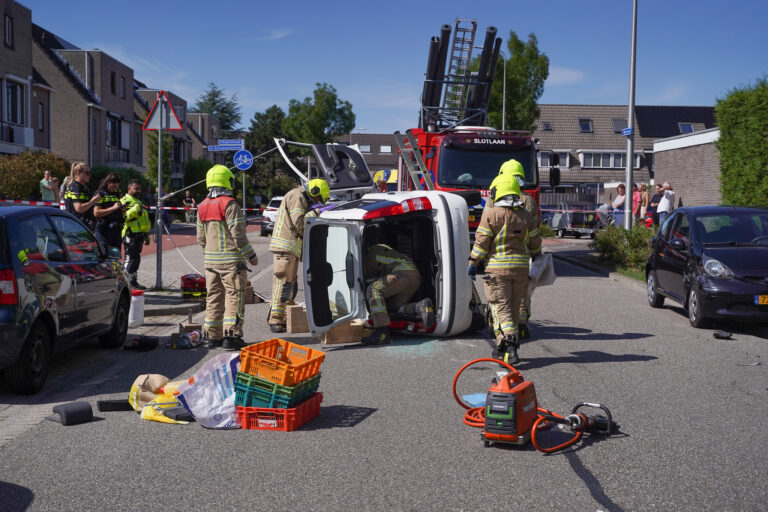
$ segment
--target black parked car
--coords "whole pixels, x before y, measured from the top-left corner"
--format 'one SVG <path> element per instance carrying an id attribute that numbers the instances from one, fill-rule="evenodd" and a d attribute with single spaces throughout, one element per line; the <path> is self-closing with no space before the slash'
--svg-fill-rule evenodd
<path id="1" fill-rule="evenodd" d="M 97 242 L 91 231 L 72 215 L 58 209 L 20 206 L 0 206 L 0 365 L 5 383 L 10 391 L 20 393 L 34 393 L 42 388 L 48 373 L 51 357 L 93 336 L 98 336 L 102 347 L 121 347 L 125 340 L 130 302 L 129 287 L 123 276 L 117 248 L 106 249 Z"/>
<path id="2" fill-rule="evenodd" d="M 657 308 L 663 305 L 665 298 L 670 298 L 682 304 L 687 309 L 690 322 L 694 327 L 704 327 L 710 319 L 733 319 L 742 322 L 768 322 L 768 209 L 712 206 L 679 208 L 666 219 L 657 235 L 652 241 L 652 250 L 646 265 L 647 292 L 650 305 Z"/>

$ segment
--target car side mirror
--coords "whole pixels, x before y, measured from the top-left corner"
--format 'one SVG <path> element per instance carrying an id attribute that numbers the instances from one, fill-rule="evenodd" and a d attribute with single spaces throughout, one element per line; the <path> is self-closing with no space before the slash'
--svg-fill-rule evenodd
<path id="1" fill-rule="evenodd" d="M 549 184 L 550 188 L 557 187 L 560 183 L 560 171 L 559 167 L 551 167 L 549 174 Z M 557 155 L 554 157 L 557 158 Z"/>
<path id="2" fill-rule="evenodd" d="M 685 240 L 680 238 L 676 238 L 670 241 L 670 246 L 675 249 L 679 251 L 686 251 L 687 249 L 687 244 Z"/>
<path id="3" fill-rule="evenodd" d="M 113 259 L 119 260 L 121 257 L 121 251 L 119 248 L 112 246 L 108 246 L 106 249 L 107 257 Z"/>

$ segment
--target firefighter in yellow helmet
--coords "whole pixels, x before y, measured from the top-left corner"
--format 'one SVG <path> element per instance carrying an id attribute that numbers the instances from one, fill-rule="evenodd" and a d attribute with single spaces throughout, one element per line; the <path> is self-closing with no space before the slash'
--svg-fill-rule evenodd
<path id="1" fill-rule="evenodd" d="M 215 165 L 207 172 L 206 181 L 208 196 L 198 205 L 197 232 L 197 241 L 203 248 L 207 290 L 206 313 L 204 324 L 204 336 L 207 340 L 209 348 L 221 346 L 230 350 L 238 350 L 243 347 L 244 295 L 247 286 L 246 271 L 246 260 L 255 267 L 258 263 L 258 259 L 246 236 L 246 223 L 241 211 L 233 197 L 234 174 L 224 165 Z"/>
<path id="2" fill-rule="evenodd" d="M 493 198 L 495 188 L 503 181 L 509 179 L 516 179 L 521 187 L 520 198 L 524 205 L 525 209 L 535 217 L 538 225 L 539 219 L 539 215 L 538 206 L 534 198 L 525 192 L 522 188 L 525 183 L 525 173 L 521 164 L 516 159 L 510 159 L 502 164 L 498 175 L 491 184 L 490 188 L 491 192 L 490 196 L 486 202 L 485 207 L 492 207 L 494 203 Z M 528 323 L 530 317 L 531 301 L 531 290 L 528 290 L 520 312 L 520 323 L 518 326 L 518 335 L 520 339 L 525 339 L 530 337 L 530 329 Z"/>
<path id="3" fill-rule="evenodd" d="M 513 364 L 519 362 L 517 351 L 519 347 L 518 329 L 520 310 L 528 289 L 529 257 L 538 257 L 541 249 L 541 239 L 537 226 L 537 219 L 526 210 L 520 196 L 520 186 L 517 180 L 512 179 L 499 182 L 494 191 L 494 205 L 484 209 L 476 234 L 475 243 L 471 252 L 468 273 L 474 280 L 479 262 L 487 258 L 485 283 L 484 288 L 490 311 L 497 347 L 492 356 Z"/>
<path id="4" fill-rule="evenodd" d="M 312 204 L 325 204 L 331 195 L 328 183 L 322 179 L 314 179 L 293 189 L 286 194 L 279 208 L 269 249 L 273 254 L 273 277 L 272 300 L 268 318 L 268 323 L 272 332 L 281 333 L 286 331 L 286 305 L 293 302 L 296 294 L 297 285 L 298 263 L 302 257 L 302 247 L 305 223 L 305 219 Z"/>

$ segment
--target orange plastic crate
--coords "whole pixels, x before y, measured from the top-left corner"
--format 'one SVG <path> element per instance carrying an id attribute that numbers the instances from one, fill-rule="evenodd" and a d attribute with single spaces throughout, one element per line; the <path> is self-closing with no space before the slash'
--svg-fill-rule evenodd
<path id="1" fill-rule="evenodd" d="M 283 386 L 294 386 L 318 373 L 325 356 L 324 352 L 299 345 L 280 339 L 271 339 L 242 348 L 240 356 L 241 364 L 239 371 L 262 378 Z"/>
<path id="2" fill-rule="evenodd" d="M 294 408 L 289 409 L 248 407 L 236 406 L 242 429 L 285 431 L 294 431 L 310 420 L 318 416 L 320 412 L 320 407 L 323 397 L 323 393 L 315 392 L 312 397 Z"/>

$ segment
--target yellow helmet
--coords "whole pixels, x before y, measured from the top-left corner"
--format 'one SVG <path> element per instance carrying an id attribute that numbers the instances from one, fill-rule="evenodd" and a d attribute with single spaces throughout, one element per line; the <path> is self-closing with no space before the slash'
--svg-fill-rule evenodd
<path id="1" fill-rule="evenodd" d="M 226 166 L 218 164 L 213 166 L 207 171 L 206 178 L 206 188 L 217 187 L 221 187 L 229 189 L 233 189 L 233 184 L 235 177 L 233 173 Z"/>
<path id="2" fill-rule="evenodd" d="M 323 179 L 317 178 L 309 181 L 305 187 L 306 190 L 309 196 L 320 203 L 325 204 L 330 196 L 330 189 L 328 183 Z"/>
<path id="3" fill-rule="evenodd" d="M 504 175 L 498 175 L 491 184 L 490 191 L 491 196 L 495 202 L 499 201 L 502 198 L 509 195 L 513 195 L 520 196 L 520 185 L 515 176 L 511 175 L 508 176 Z"/>
<path id="4" fill-rule="evenodd" d="M 525 173 L 522 165 L 518 161 L 514 159 L 510 159 L 503 163 L 500 168 L 499 172 L 499 176 L 521 176 L 524 180 Z"/>

